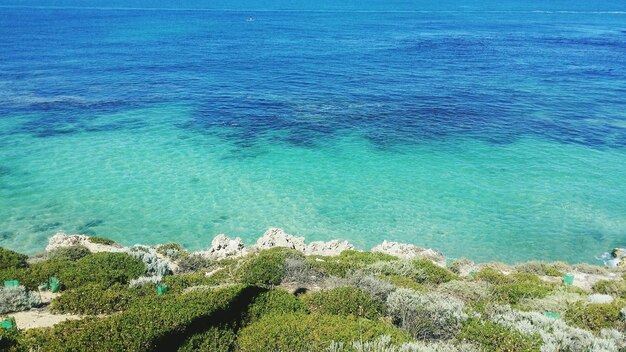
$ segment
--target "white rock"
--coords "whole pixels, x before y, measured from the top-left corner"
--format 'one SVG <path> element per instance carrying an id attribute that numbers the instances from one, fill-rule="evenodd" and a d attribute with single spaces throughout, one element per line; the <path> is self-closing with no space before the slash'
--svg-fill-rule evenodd
<path id="1" fill-rule="evenodd" d="M 232 239 L 227 236 L 223 234 L 219 234 L 211 241 L 211 246 L 208 250 L 197 253 L 199 254 L 212 259 L 221 259 L 229 257 L 239 257 L 245 255 L 247 251 L 244 246 L 243 241 L 238 237 Z"/>
<path id="2" fill-rule="evenodd" d="M 105 252 L 118 252 L 124 250 L 121 246 L 117 244 L 111 245 L 107 245 L 89 242 L 89 236 L 77 234 L 66 234 L 61 232 L 56 234 L 50 238 L 46 247 L 46 251 L 51 251 L 58 248 L 81 245 L 89 249 L 92 253 Z"/>
<path id="3" fill-rule="evenodd" d="M 371 252 L 378 252 L 396 256 L 403 259 L 426 258 L 438 263 L 445 262 L 445 257 L 440 253 L 434 250 L 418 247 L 412 244 L 408 244 L 395 242 L 389 242 L 385 240 L 380 244 L 373 248 Z"/>
<path id="4" fill-rule="evenodd" d="M 591 303 L 609 304 L 613 302 L 613 297 L 609 295 L 603 294 L 591 294 L 588 298 L 588 302 Z"/>
<path id="5" fill-rule="evenodd" d="M 261 250 L 276 247 L 284 247 L 304 252 L 306 247 L 304 241 L 304 237 L 298 237 L 285 233 L 284 230 L 277 228 L 270 228 L 257 240 L 256 244 L 256 248 Z"/>
<path id="6" fill-rule="evenodd" d="M 306 246 L 305 253 L 307 255 L 314 255 L 335 256 L 346 250 L 350 250 L 355 249 L 353 245 L 346 241 L 334 240 L 326 242 L 320 241 L 316 241 L 312 242 Z"/>

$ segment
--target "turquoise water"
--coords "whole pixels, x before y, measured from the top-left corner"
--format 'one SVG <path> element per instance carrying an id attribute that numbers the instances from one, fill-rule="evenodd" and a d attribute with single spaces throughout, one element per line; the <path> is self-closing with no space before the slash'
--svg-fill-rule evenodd
<path id="1" fill-rule="evenodd" d="M 255 12 L 255 23 L 245 23 L 250 11 L 199 11 L 12 8 L 0 8 L 0 92 L 0 245 L 30 253 L 42 250 L 49 236 L 58 231 L 101 235 L 125 244 L 178 242 L 191 249 L 205 249 L 217 233 L 240 237 L 251 244 L 271 225 L 311 240 L 345 239 L 365 250 L 387 239 L 435 248 L 453 257 L 512 262 L 534 259 L 594 262 L 595 256 L 626 243 L 626 77 L 626 16 L 608 11 L 575 13 L 501 12 L 448 13 L 271 11 Z"/>

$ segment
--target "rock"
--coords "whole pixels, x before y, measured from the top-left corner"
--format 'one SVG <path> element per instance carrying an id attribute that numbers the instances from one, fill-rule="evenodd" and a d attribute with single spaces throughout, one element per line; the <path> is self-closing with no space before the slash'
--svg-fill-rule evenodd
<path id="1" fill-rule="evenodd" d="M 346 241 L 334 240 L 326 242 L 320 241 L 316 241 L 312 242 L 306 246 L 305 251 L 305 255 L 313 255 L 334 256 L 338 255 L 342 252 L 346 250 L 350 250 L 355 249 L 353 245 Z"/>
<path id="2" fill-rule="evenodd" d="M 609 295 L 603 294 L 591 294 L 588 298 L 588 302 L 590 303 L 609 304 L 613 302 L 613 297 Z"/>
<path id="3" fill-rule="evenodd" d="M 219 234 L 211 241 L 211 246 L 208 250 L 197 253 L 201 255 L 211 259 L 221 259 L 229 257 L 239 257 L 245 255 L 247 252 L 245 248 L 242 240 L 238 237 L 232 239 L 227 236 L 223 234 Z"/>
<path id="4" fill-rule="evenodd" d="M 62 232 L 57 233 L 48 240 L 48 244 L 46 247 L 46 251 L 51 251 L 60 248 L 64 247 L 80 245 L 84 245 L 84 243 L 88 242 L 88 236 L 75 234 L 73 235 L 69 235 Z"/>
<path id="5" fill-rule="evenodd" d="M 403 259 L 407 259 L 424 258 L 429 259 L 439 264 L 443 263 L 445 266 L 445 257 L 440 253 L 431 249 L 427 249 L 415 246 L 416 245 L 394 242 L 385 241 L 373 248 L 371 252 L 378 252 L 396 256 Z"/>
<path id="6" fill-rule="evenodd" d="M 611 254 L 614 258 L 619 258 L 617 259 L 625 258 L 626 256 L 626 249 L 622 248 L 614 248 Z"/>
<path id="7" fill-rule="evenodd" d="M 267 249 L 275 247 L 284 247 L 304 252 L 306 247 L 304 241 L 304 237 L 296 237 L 292 235 L 285 233 L 284 230 L 277 228 L 270 228 L 258 239 L 256 243 L 256 247 L 260 250 Z"/>
<path id="8" fill-rule="evenodd" d="M 124 250 L 121 246 L 117 244 L 112 245 L 108 245 L 93 243 L 89 241 L 89 236 L 77 234 L 66 234 L 61 232 L 56 234 L 50 238 L 46 247 L 46 251 L 51 251 L 58 248 L 81 245 L 89 249 L 92 253 L 105 252 L 118 252 Z"/>

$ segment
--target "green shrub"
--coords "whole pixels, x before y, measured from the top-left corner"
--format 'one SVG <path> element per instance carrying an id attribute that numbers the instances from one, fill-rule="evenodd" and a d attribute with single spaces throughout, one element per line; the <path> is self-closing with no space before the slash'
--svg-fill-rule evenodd
<path id="1" fill-rule="evenodd" d="M 201 255 L 195 254 L 189 254 L 180 256 L 176 263 L 178 264 L 178 271 L 182 273 L 190 273 L 197 272 L 201 270 L 206 270 L 211 268 L 215 265 L 213 261 Z"/>
<path id="2" fill-rule="evenodd" d="M 0 269 L 19 268 L 23 268 L 27 267 L 28 256 L 16 252 L 11 250 L 0 247 Z"/>
<path id="3" fill-rule="evenodd" d="M 247 322 L 253 322 L 258 320 L 265 315 L 272 314 L 301 313 L 307 313 L 307 306 L 293 295 L 284 290 L 270 290 L 270 291 L 262 293 L 254 299 L 252 303 L 248 308 L 245 320 Z"/>
<path id="4" fill-rule="evenodd" d="M 167 284 L 169 288 L 172 293 L 179 293 L 190 287 L 199 286 L 214 286 L 219 284 L 220 282 L 216 279 L 215 275 L 207 277 L 204 273 L 195 273 L 193 274 L 183 274 L 171 275 L 163 277 L 163 282 Z"/>
<path id="5" fill-rule="evenodd" d="M 263 286 L 272 286 L 280 284 L 286 273 L 285 265 L 287 257 L 301 257 L 302 253 L 284 248 L 273 248 L 261 252 L 257 255 L 249 259 L 243 264 L 239 270 L 239 276 L 242 283 L 250 285 Z"/>
<path id="6" fill-rule="evenodd" d="M 127 309 L 131 304 L 140 300 L 147 296 L 151 296 L 156 299 L 156 291 L 153 286 L 146 286 L 139 289 L 130 289 L 124 286 L 118 284 L 108 287 L 103 287 L 96 284 L 90 284 L 64 292 L 64 294 L 56 297 L 51 304 L 51 311 L 57 313 L 88 314 L 86 315 L 108 314 Z"/>
<path id="7" fill-rule="evenodd" d="M 612 280 L 600 280 L 594 284 L 592 290 L 596 293 L 606 294 L 622 298 L 626 298 L 626 281 L 620 280 L 622 281 Z"/>
<path id="8" fill-rule="evenodd" d="M 60 247 L 51 251 L 47 253 L 47 258 L 57 260 L 65 260 L 76 261 L 92 253 L 90 250 L 84 246 L 80 245 L 75 245 L 77 246 Z"/>
<path id="9" fill-rule="evenodd" d="M 513 281 L 510 277 L 494 269 L 488 268 L 484 268 L 477 273 L 474 277 L 476 280 L 483 281 L 493 284 L 502 284 L 509 283 Z"/>
<path id="10" fill-rule="evenodd" d="M 22 341 L 22 337 L 20 331 L 15 329 L 11 330 L 8 330 L 0 328 L 0 351 L 13 352 L 18 352 L 27 351 Z"/>
<path id="11" fill-rule="evenodd" d="M 107 253 L 103 252 L 90 255 L 78 260 L 75 264 L 61 270 L 59 277 L 62 283 L 68 288 L 73 288 L 92 283 L 105 287 L 118 283 L 126 286 L 132 279 L 143 275 L 146 269 L 145 265 L 141 259 L 136 258 L 124 253 Z"/>
<path id="12" fill-rule="evenodd" d="M 41 305 L 41 300 L 39 295 L 29 291 L 28 292 L 24 286 L 19 286 L 15 287 L 0 287 L 0 314 L 6 314 L 4 313 L 23 311 Z"/>
<path id="13" fill-rule="evenodd" d="M 381 317 L 384 312 L 384 306 L 383 302 L 359 289 L 351 287 L 340 287 L 335 289 L 320 291 L 302 296 L 302 299 L 308 306 L 312 313 L 346 315 L 350 314 L 369 319 L 375 319 Z"/>
<path id="14" fill-rule="evenodd" d="M 25 334 L 25 341 L 31 350 L 52 351 L 149 351 L 174 350 L 189 337 L 207 329 L 217 321 L 228 324 L 230 319 L 239 319 L 241 314 L 235 310 L 246 307 L 249 296 L 257 294 L 256 290 L 232 287 L 227 289 L 178 295 L 171 294 L 142 300 L 125 311 L 102 319 L 84 319 L 76 321 L 67 321 L 48 328 L 28 330 Z"/>
<path id="15" fill-rule="evenodd" d="M 625 302 L 617 300 L 610 304 L 586 304 L 582 302 L 579 302 L 569 305 L 565 315 L 565 320 L 568 324 L 597 332 L 605 328 L 626 329 L 626 325 L 621 316 L 620 309 L 625 306 Z"/>
<path id="16" fill-rule="evenodd" d="M 75 265 L 72 261 L 52 259 L 31 264 L 28 268 L 18 268 L 20 269 L 11 268 L 3 270 L 0 270 L 0 281 L 17 279 L 19 282 L 30 290 L 37 290 L 39 285 L 43 283 L 47 283 L 49 278 L 53 276 L 60 277 L 62 271 L 67 270 Z M 61 286 L 63 287 L 63 282 L 61 282 Z"/>
<path id="17" fill-rule="evenodd" d="M 410 338 L 403 332 L 381 321 L 373 321 L 350 316 L 290 313 L 278 315 L 267 315 L 258 321 L 242 329 L 239 334 L 238 343 L 240 352 L 256 351 L 291 351 L 295 352 L 326 351 L 332 340 L 346 345 L 355 341 L 368 341 L 373 340 L 383 335 L 389 335 L 394 344 L 405 342 Z"/>
<path id="18" fill-rule="evenodd" d="M 405 276 L 393 275 L 387 276 L 380 276 L 381 279 L 389 282 L 395 286 L 401 288 L 406 288 L 411 289 L 417 291 L 427 291 L 426 287 L 418 283 L 414 280 L 410 278 Z"/>
<path id="19" fill-rule="evenodd" d="M 567 263 L 561 262 L 546 263 L 538 261 L 531 261 L 519 264 L 514 267 L 519 272 L 537 275 L 542 275 L 560 277 L 564 275 L 564 272 L 569 270 L 569 266 Z"/>
<path id="20" fill-rule="evenodd" d="M 437 292 L 458 298 L 467 304 L 479 304 L 491 300 L 491 293 L 487 284 L 482 283 L 482 282 L 454 280 L 440 285 L 437 288 Z"/>
<path id="21" fill-rule="evenodd" d="M 178 350 L 178 352 L 191 352 L 200 351 L 223 352 L 227 352 L 235 350 L 236 335 L 233 329 L 227 326 L 221 327 L 210 327 L 204 332 L 193 335 L 185 341 L 183 345 Z"/>
<path id="22" fill-rule="evenodd" d="M 414 278 L 418 283 L 427 284 L 433 284 L 437 285 L 446 282 L 457 279 L 457 275 L 446 269 L 438 266 L 431 261 L 427 259 L 418 259 L 413 261 L 413 264 L 417 271 Z"/>
<path id="23" fill-rule="evenodd" d="M 180 244 L 176 243 L 166 243 L 168 244 L 164 244 L 157 247 L 157 252 L 162 255 L 166 256 L 170 256 L 173 253 L 179 252 L 183 252 L 186 250 Z"/>
<path id="24" fill-rule="evenodd" d="M 352 250 L 343 251 L 339 256 L 330 257 L 328 256 L 313 256 L 307 257 L 307 263 L 315 269 L 320 271 L 325 274 L 340 277 L 346 277 L 347 274 L 364 268 L 374 263 L 382 261 L 393 261 L 398 260 L 398 258 L 387 254 L 374 252 L 364 252 Z"/>
<path id="25" fill-rule="evenodd" d="M 107 245 L 114 245 L 116 242 L 110 239 L 101 237 L 93 236 L 89 237 L 88 238 L 89 242 L 96 244 Z"/>
<path id="26" fill-rule="evenodd" d="M 495 286 L 492 291 L 495 298 L 502 302 L 513 304 L 519 303 L 522 299 L 543 298 L 550 292 L 550 289 L 540 284 L 528 282 L 515 282 L 513 283 L 503 284 Z"/>
<path id="27" fill-rule="evenodd" d="M 539 352 L 542 345 L 542 338 L 537 334 L 529 336 L 513 330 L 498 324 L 473 318 L 467 320 L 457 337 L 458 340 L 475 343 L 481 345 L 486 351 L 501 352 Z"/>

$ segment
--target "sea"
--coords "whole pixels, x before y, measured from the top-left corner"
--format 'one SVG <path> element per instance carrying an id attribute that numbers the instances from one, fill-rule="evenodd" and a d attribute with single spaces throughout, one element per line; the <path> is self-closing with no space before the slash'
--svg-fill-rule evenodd
<path id="1" fill-rule="evenodd" d="M 49 237 L 59 231 L 108 237 L 126 245 L 178 242 L 190 250 L 206 249 L 215 235 L 223 233 L 251 244 L 269 227 L 279 227 L 308 241 L 346 239 L 358 249 L 368 249 L 387 239 L 439 250 L 449 257 L 512 263 L 533 260 L 599 263 L 596 258 L 615 247 L 626 246 L 626 1 L 537 1 L 271 0 L 252 1 L 68 0 L 0 0 L 0 246 L 31 254 L 43 251 Z"/>

